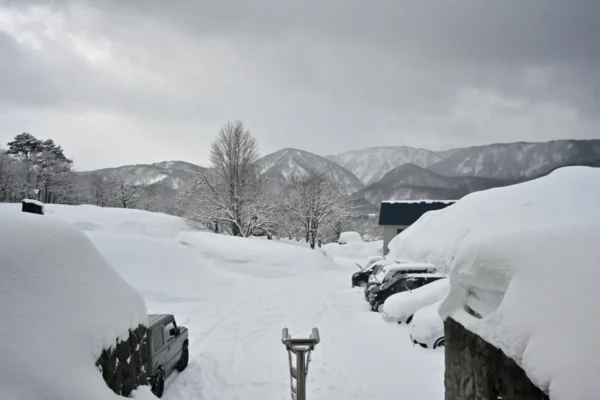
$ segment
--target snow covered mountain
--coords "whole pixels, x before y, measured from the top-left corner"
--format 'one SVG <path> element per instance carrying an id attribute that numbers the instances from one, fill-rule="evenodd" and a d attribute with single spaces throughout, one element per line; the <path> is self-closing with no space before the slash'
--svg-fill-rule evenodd
<path id="1" fill-rule="evenodd" d="M 470 176 L 483 177 L 506 180 L 511 179 L 532 178 L 542 175 L 559 166 L 568 165 L 586 164 L 600 160 L 600 140 L 558 140 L 549 142 L 533 143 L 522 142 L 503 144 L 496 144 L 459 149 L 444 159 L 428 167 L 432 171 L 445 176 Z"/>
<path id="2" fill-rule="evenodd" d="M 258 163 L 260 173 L 282 183 L 289 183 L 292 177 L 296 173 L 304 173 L 313 170 L 323 173 L 325 173 L 345 189 L 348 194 L 352 194 L 363 188 L 365 184 L 351 172 L 338 164 L 323 157 L 309 152 L 295 149 L 283 149 L 268 155 L 261 158 Z"/>
<path id="3" fill-rule="evenodd" d="M 368 186 L 355 194 L 357 198 L 363 199 L 375 205 L 386 200 L 440 199 L 458 199 L 469 193 L 494 187 L 505 186 L 516 182 L 515 181 L 476 177 L 448 177 L 440 175 L 414 164 L 405 164 L 385 174 L 382 179 Z"/>
<path id="4" fill-rule="evenodd" d="M 95 173 L 103 177 L 115 179 L 119 175 L 128 183 L 136 185 L 147 185 L 160 184 L 177 190 L 183 183 L 187 179 L 194 174 L 205 171 L 205 168 L 196 165 L 191 163 L 180 161 L 165 161 L 152 164 L 146 164 L 130 165 L 113 168 L 102 169 L 94 171 L 82 172 L 83 175 Z"/>
<path id="5" fill-rule="evenodd" d="M 333 156 L 326 156 L 328 159 L 337 163 L 350 171 L 360 179 L 365 185 L 369 185 L 379 180 L 388 172 L 395 168 L 404 164 L 413 164 L 423 167 L 427 167 L 440 161 L 448 155 L 446 151 L 438 153 L 429 150 L 400 146 L 393 146 L 385 147 L 381 146 L 347 152 Z"/>

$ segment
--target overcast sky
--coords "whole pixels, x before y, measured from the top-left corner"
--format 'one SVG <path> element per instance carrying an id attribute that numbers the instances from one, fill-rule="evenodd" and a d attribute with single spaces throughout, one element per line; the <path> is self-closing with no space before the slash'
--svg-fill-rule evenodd
<path id="1" fill-rule="evenodd" d="M 521 140 L 536 141 L 564 138 L 600 138 L 600 1 L 596 0 L 377 0 L 174 0 L 106 0 L 82 1 L 0 0 L 0 145 L 23 131 L 59 142 L 80 169 L 85 169 L 177 159 L 206 165 L 209 144 L 227 119 L 242 119 L 259 142 L 262 155 L 288 146 L 324 155 L 378 145 L 403 145 L 436 149 Z"/>

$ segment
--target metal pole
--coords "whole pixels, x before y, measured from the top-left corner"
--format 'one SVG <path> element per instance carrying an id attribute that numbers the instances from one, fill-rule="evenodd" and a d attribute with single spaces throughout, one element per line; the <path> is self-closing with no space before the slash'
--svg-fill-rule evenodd
<path id="1" fill-rule="evenodd" d="M 316 344 L 320 343 L 320 336 L 317 328 L 313 328 L 312 333 L 308 339 L 294 339 L 290 337 L 288 329 L 284 328 L 282 332 L 282 343 L 286 346 L 290 367 L 291 396 L 292 400 L 306 400 L 306 378 L 310 359 L 310 355 Z M 296 354 L 296 364 L 295 369 L 292 363 L 291 353 Z M 296 384 L 294 386 L 294 380 L 296 380 Z"/>
<path id="2" fill-rule="evenodd" d="M 297 381 L 297 400 L 306 400 L 306 378 L 305 355 L 305 350 L 297 350 L 296 357 Z"/>

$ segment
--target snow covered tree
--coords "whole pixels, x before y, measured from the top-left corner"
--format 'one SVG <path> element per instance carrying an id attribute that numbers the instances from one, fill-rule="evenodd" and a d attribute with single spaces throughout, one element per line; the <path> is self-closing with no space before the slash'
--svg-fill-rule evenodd
<path id="1" fill-rule="evenodd" d="M 116 199 L 120 205 L 124 208 L 134 208 L 135 204 L 139 197 L 139 187 L 127 183 L 119 174 L 116 179 Z"/>
<path id="2" fill-rule="evenodd" d="M 187 187 L 182 190 L 179 200 L 180 207 L 185 210 L 184 215 L 189 219 L 204 225 L 217 233 L 222 232 L 236 236 L 247 237 L 260 232 L 272 235 L 276 231 L 277 223 L 277 205 L 274 200 L 275 196 L 274 189 L 269 181 L 255 174 L 252 178 L 248 178 L 249 185 L 244 189 L 244 196 L 232 200 L 229 196 L 229 185 L 221 179 L 214 170 L 203 174 L 199 174 Z"/>
<path id="3" fill-rule="evenodd" d="M 284 206 L 289 217 L 304 234 L 306 240 L 313 249 L 322 238 L 322 234 L 329 230 L 334 230 L 337 222 L 343 219 L 351 217 L 355 208 L 354 201 L 334 182 L 325 174 L 314 171 L 306 173 L 296 174 L 287 188 Z"/>
<path id="4" fill-rule="evenodd" d="M 72 161 L 65 156 L 62 147 L 55 144 L 53 139 L 41 140 L 25 132 L 15 136 L 14 140 L 8 143 L 7 154 L 13 156 L 19 163 L 19 179 L 20 187 L 17 191 L 21 197 L 28 197 L 32 195 L 34 189 L 39 189 L 37 199 L 47 203 L 56 202 L 60 196 L 66 193 L 65 188 L 69 180 L 73 178 L 71 173 Z"/>
<path id="5" fill-rule="evenodd" d="M 275 205 L 272 200 L 269 182 L 259 177 L 256 168 L 256 162 L 258 158 L 258 146 L 256 140 L 240 120 L 233 122 L 228 122 L 220 131 L 216 140 L 212 143 L 210 155 L 212 169 L 195 181 L 195 186 L 194 190 L 196 198 L 192 213 L 194 219 L 210 224 L 217 224 L 226 232 L 235 236 L 249 236 L 259 229 L 270 230 L 274 222 L 274 215 Z"/>
<path id="6" fill-rule="evenodd" d="M 6 151 L 0 147 L 0 202 L 14 201 L 14 196 L 19 185 L 18 178 L 19 162 Z"/>

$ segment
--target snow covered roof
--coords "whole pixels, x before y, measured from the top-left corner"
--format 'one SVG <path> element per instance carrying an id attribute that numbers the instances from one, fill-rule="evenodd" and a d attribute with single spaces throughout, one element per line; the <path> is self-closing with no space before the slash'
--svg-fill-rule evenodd
<path id="1" fill-rule="evenodd" d="M 454 203 L 459 200 L 454 200 L 428 199 L 421 199 L 417 200 L 392 200 L 382 201 L 382 203 L 391 204 L 403 204 L 424 203 L 429 203 L 427 204 L 436 203 L 445 203 L 450 204 Z"/>
<path id="2" fill-rule="evenodd" d="M 146 307 L 142 298 L 104 259 L 83 232 L 50 216 L 43 218 L 27 213 L 1 211 L 0 216 L 0 352 L 0 385 L 3 399 L 96 399 L 101 400 L 119 398 L 108 388 L 95 364 L 103 349 L 115 345 L 117 338 L 128 338 L 128 330 L 146 322 Z"/>
<path id="3" fill-rule="evenodd" d="M 25 199 L 21 202 L 33 204 L 43 207 L 44 205 L 45 204 L 37 200 L 27 199 Z"/>
<path id="4" fill-rule="evenodd" d="M 434 201 L 421 200 L 417 201 L 381 202 L 379 225 L 395 225 L 408 226 L 414 223 L 426 213 L 430 211 L 439 210 L 447 207 L 454 203 L 447 201 Z"/>
<path id="5" fill-rule="evenodd" d="M 463 241 L 472 236 L 490 235 L 505 231 L 512 232 L 516 230 L 538 227 L 565 226 L 590 220 L 600 221 L 600 169 L 588 167 L 566 167 L 557 170 L 544 177 L 519 184 L 472 193 L 467 195 L 449 207 L 440 210 L 427 212 L 415 223 L 394 238 L 388 245 L 390 258 L 400 258 L 433 263 L 442 271 L 449 269 Z"/>

